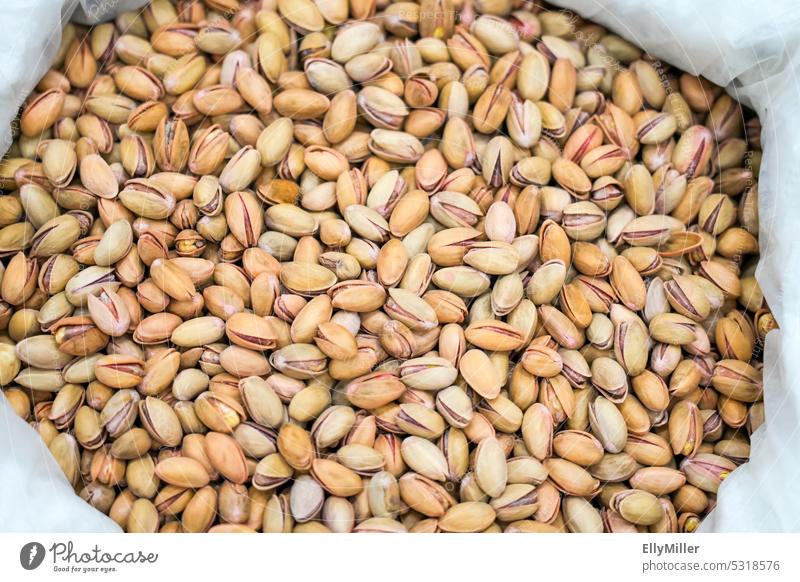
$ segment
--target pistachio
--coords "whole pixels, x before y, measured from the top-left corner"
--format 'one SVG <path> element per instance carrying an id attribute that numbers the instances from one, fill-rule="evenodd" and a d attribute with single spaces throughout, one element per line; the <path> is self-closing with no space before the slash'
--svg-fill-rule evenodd
<path id="1" fill-rule="evenodd" d="M 755 276 L 759 248 L 758 179 L 761 160 L 760 121 L 707 80 L 672 69 L 662 71 L 635 46 L 598 25 L 526 2 L 311 0 L 173 2 L 154 0 L 148 8 L 87 29 L 68 25 L 52 66 L 20 109 L 20 130 L 0 168 L 0 251 L 6 258 L 0 272 L 0 382 L 13 411 L 33 425 L 80 496 L 130 532 L 355 532 L 692 531 L 712 507 L 722 479 L 750 457 L 749 435 L 764 421 L 763 337 L 777 325 Z"/>

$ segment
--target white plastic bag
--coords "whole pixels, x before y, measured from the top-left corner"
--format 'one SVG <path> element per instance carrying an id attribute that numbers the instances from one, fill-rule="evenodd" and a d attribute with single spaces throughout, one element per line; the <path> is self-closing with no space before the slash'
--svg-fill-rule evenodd
<path id="1" fill-rule="evenodd" d="M 782 329 L 770 333 L 766 341 L 764 370 L 766 423 L 752 436 L 751 461 L 734 471 L 720 489 L 717 507 L 704 522 L 700 531 L 750 532 L 759 531 L 800 531 L 800 499 L 796 494 L 800 475 L 800 293 L 800 198 L 795 190 L 800 182 L 800 79 L 800 5 L 794 0 L 765 0 L 755 3 L 749 0 L 553 0 L 556 4 L 567 7 L 623 36 L 652 55 L 689 72 L 703 76 L 724 87 L 736 99 L 751 107 L 761 117 L 763 157 L 759 179 L 760 242 L 761 257 L 756 275 L 770 307 Z"/>
<path id="2" fill-rule="evenodd" d="M 60 43 L 62 25 L 72 19 L 83 24 L 92 24 L 110 19 L 123 11 L 136 9 L 146 4 L 147 0 L 1 0 L 0 5 L 0 23 L 3 27 L 0 37 L 0 105 L 0 153 L 5 153 L 12 143 L 10 125 L 22 104 L 43 74 L 47 71 Z"/>
<path id="3" fill-rule="evenodd" d="M 704 0 L 551 0 L 611 29 L 656 57 L 727 87 L 730 94 L 755 110 L 762 121 L 764 153 L 759 181 L 761 262 L 756 274 L 767 300 L 782 329 L 767 336 L 764 367 L 766 423 L 752 437 L 751 461 L 737 470 L 723 483 L 717 507 L 703 523 L 702 531 L 800 531 L 800 498 L 795 494 L 800 477 L 800 293 L 800 249 L 794 240 L 800 231 L 800 197 L 793 190 L 800 181 L 800 83 L 797 76 L 800 63 L 800 9 L 794 0 Z M 75 497 L 35 433 L 11 412 L 4 400 L 0 407 L 0 530 L 116 530 L 114 523 Z M 4 0 L 0 13 L 4 29 L 18 32 L 0 38 L 0 54 L 14 56 L 0 60 L 0 127 L 6 127 L 16 113 L 16 109 L 45 70 L 57 44 L 60 0 Z"/>
<path id="4" fill-rule="evenodd" d="M 0 531 L 101 532 L 120 532 L 116 523 L 86 503 L 75 494 L 45 445 L 32 428 L 15 415 L 3 396 L 0 396 Z M 60 44 L 62 24 L 74 16 L 77 21 L 88 24 L 112 18 L 118 12 L 137 8 L 145 4 L 147 0 L 82 0 L 79 5 L 78 0 L 1 0 L 0 5 L 0 22 L 3 32 L 0 36 L 0 101 L 0 152 L 4 153 L 12 143 L 10 125 L 22 103 L 48 68 Z"/>

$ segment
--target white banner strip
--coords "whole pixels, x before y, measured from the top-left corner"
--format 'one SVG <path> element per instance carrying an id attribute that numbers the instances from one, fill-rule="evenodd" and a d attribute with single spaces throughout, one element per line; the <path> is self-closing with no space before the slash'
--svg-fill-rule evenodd
<path id="1" fill-rule="evenodd" d="M 262 535 L 201 535 L 27 534 L 0 534 L 0 579 L 22 581 L 71 579 L 82 580 L 144 581 L 169 579 L 186 580 L 189 574 L 199 575 L 201 580 L 308 580 L 373 579 L 382 582 L 424 582 L 458 580 L 542 580 L 545 575 L 561 580 L 667 580 L 674 582 L 686 580 L 769 581 L 800 580 L 799 534 L 585 535 L 413 535 Z"/>

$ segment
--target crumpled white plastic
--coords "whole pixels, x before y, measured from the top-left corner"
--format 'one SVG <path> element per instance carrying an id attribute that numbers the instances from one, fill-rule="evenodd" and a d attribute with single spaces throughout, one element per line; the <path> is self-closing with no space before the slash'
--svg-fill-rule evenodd
<path id="1" fill-rule="evenodd" d="M 702 524 L 701 531 L 747 532 L 800 531 L 800 497 L 796 494 L 800 473 L 800 265 L 800 199 L 795 190 L 800 182 L 800 79 L 800 7 L 795 0 L 763 0 L 757 3 L 747 0 L 704 1 L 688 0 L 553 0 L 555 4 L 572 10 L 611 29 L 658 58 L 724 86 L 732 96 L 751 107 L 761 117 L 763 157 L 759 179 L 759 196 L 761 257 L 756 276 L 782 329 L 767 335 L 764 369 L 766 423 L 752 435 L 751 461 L 734 471 L 720 488 L 717 507 Z"/>
<path id="2" fill-rule="evenodd" d="M 15 415 L 3 396 L 0 396 L 0 531 L 97 532 L 119 532 L 120 528 L 110 519 L 87 504 L 75 494 L 45 445 L 32 428 Z M 12 143 L 10 125 L 22 103 L 48 68 L 59 46 L 62 26 L 72 15 L 78 23 L 91 24 L 112 18 L 119 12 L 136 9 L 145 4 L 146 0 L 18 0 L 1 0 L 0 5 L 0 22 L 3 31 L 0 35 L 0 152 L 4 153 Z"/>
<path id="3" fill-rule="evenodd" d="M 717 507 L 703 523 L 701 531 L 738 532 L 800 531 L 800 497 L 796 494 L 800 475 L 800 252 L 800 196 L 794 190 L 800 182 L 800 81 L 800 9 L 795 0 L 707 0 L 551 0 L 609 28 L 660 59 L 725 86 L 730 94 L 755 110 L 761 118 L 764 153 L 759 180 L 761 260 L 756 274 L 766 298 L 782 329 L 768 334 L 764 369 L 766 422 L 752 437 L 751 461 L 735 471 L 720 488 Z M 113 531 L 117 526 L 75 496 L 33 430 L 14 415 L 4 401 L 0 405 L 0 528 L 12 531 L 32 530 Z M 58 42 L 59 9 L 65 4 L 75 4 L 76 0 L 5 0 L 0 8 L 0 20 L 8 34 L 0 37 L 0 96 L 0 127 L 6 127 L 14 117 L 16 109 L 45 70 Z M 108 7 L 114 0 L 95 0 Z"/>

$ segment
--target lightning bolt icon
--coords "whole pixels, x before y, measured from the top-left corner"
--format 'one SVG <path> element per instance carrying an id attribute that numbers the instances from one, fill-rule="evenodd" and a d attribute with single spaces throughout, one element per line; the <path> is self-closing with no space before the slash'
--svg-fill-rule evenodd
<path id="1" fill-rule="evenodd" d="M 33 545 L 30 550 L 29 558 L 28 563 L 29 567 L 31 565 L 38 552 L 38 547 L 35 545 Z"/>

